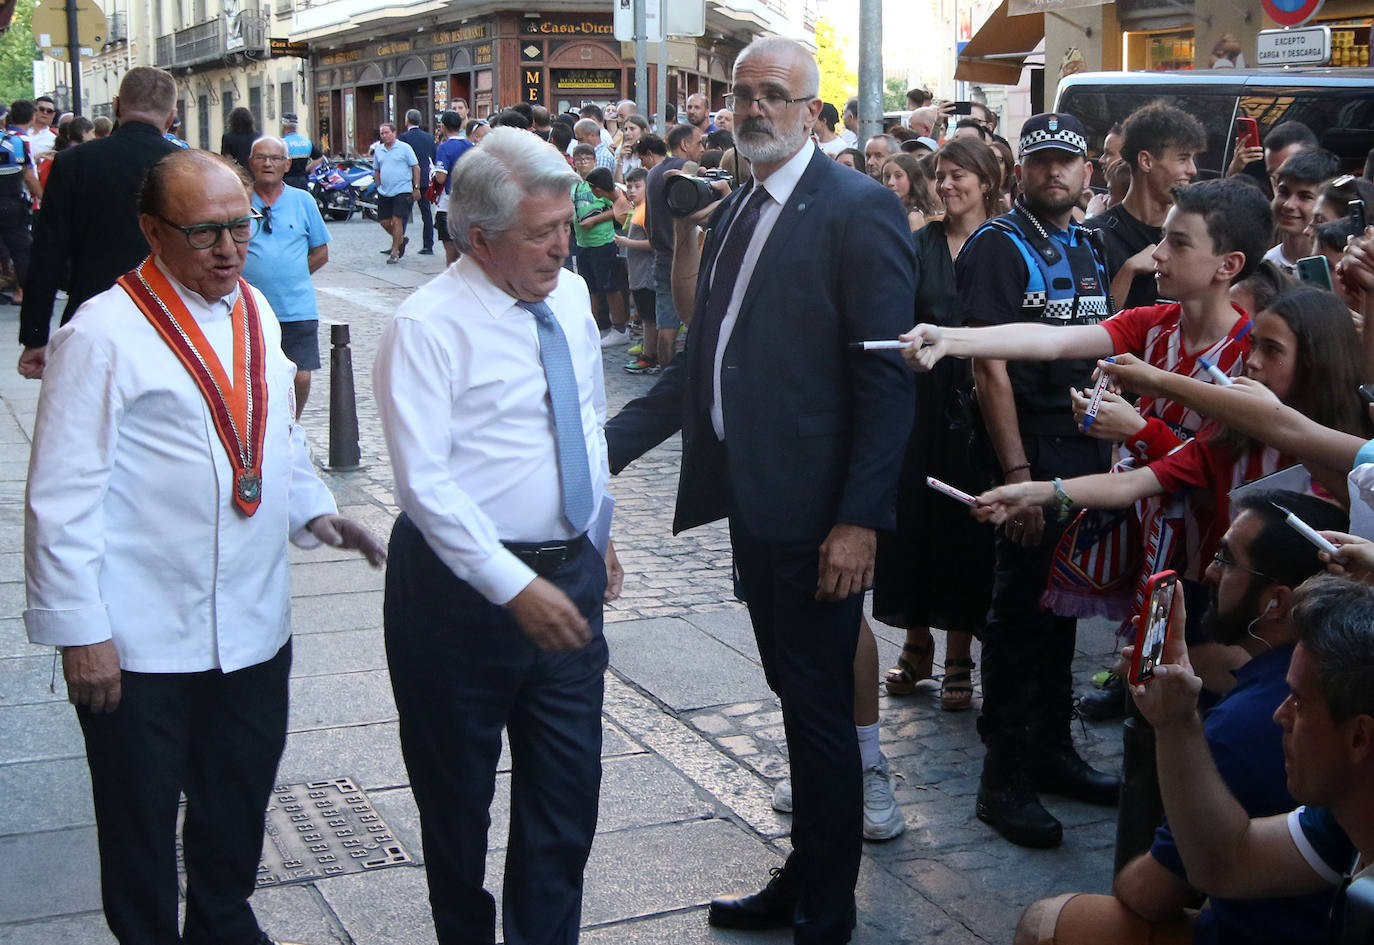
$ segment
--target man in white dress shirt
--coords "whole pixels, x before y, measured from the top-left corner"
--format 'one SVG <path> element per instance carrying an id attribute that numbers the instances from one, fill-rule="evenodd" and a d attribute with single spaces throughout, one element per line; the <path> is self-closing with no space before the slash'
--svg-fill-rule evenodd
<path id="1" fill-rule="evenodd" d="M 77 317 L 53 334 L 37 412 L 28 481 L 25 545 L 29 640 L 61 648 L 64 676 L 84 734 L 92 782 L 107 922 L 120 943 L 267 943 L 249 906 L 261 850 L 264 812 L 285 738 L 290 654 L 288 539 L 305 548 L 325 543 L 358 549 L 379 567 L 385 551 L 364 529 L 337 515 L 333 499 L 310 465 L 292 405 L 292 365 L 280 351 L 277 323 L 265 298 L 239 278 L 255 224 L 244 179 L 217 155 L 177 150 L 155 164 L 140 196 L 140 222 L 153 254 L 111 288 L 82 304 Z M 175 837 L 179 795 L 187 797 L 183 838 L 187 887 L 185 933 L 179 931 Z"/>
<path id="2" fill-rule="evenodd" d="M 431 906 L 439 944 L 495 941 L 495 900 L 484 888 L 489 817 L 503 726 L 508 734 L 514 767 L 503 898 L 504 941 L 511 944 L 575 942 L 580 921 L 582 874 L 595 831 L 600 777 L 601 710 L 607 651 L 602 631 L 602 604 L 619 590 L 586 532 L 597 520 L 608 474 L 604 435 L 605 405 L 599 338 L 584 280 L 563 268 L 573 213 L 570 192 L 577 179 L 558 152 L 524 129 L 496 128 L 455 166 L 447 221 L 462 258 L 404 302 L 379 343 L 374 383 L 402 512 L 392 532 L 384 607 L 387 651 L 404 755 L 421 818 Z"/>

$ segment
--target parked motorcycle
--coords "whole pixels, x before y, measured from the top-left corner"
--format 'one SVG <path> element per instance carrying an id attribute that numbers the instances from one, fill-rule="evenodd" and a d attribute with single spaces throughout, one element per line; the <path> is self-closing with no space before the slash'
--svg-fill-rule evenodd
<path id="1" fill-rule="evenodd" d="M 345 221 L 351 218 L 356 209 L 357 196 L 348 179 L 343 172 L 325 158 L 308 177 L 309 190 L 316 201 L 323 216 L 334 221 Z"/>
<path id="2" fill-rule="evenodd" d="M 353 194 L 355 207 L 362 212 L 366 219 L 378 220 L 378 193 L 370 161 L 340 162 L 338 169 L 345 178 Z"/>

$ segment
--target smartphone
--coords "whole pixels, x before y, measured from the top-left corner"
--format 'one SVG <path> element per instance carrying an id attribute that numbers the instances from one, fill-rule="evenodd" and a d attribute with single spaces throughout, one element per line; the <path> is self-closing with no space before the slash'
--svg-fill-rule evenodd
<path id="1" fill-rule="evenodd" d="M 1362 235 L 1367 225 L 1366 210 L 1365 201 L 1357 199 L 1349 201 L 1347 207 L 1347 211 L 1351 222 L 1354 226 L 1356 235 Z"/>
<path id="2" fill-rule="evenodd" d="M 1237 149 L 1255 148 L 1261 146 L 1261 142 L 1257 120 L 1249 117 L 1238 117 L 1235 121 L 1237 133 Z"/>
<path id="3" fill-rule="evenodd" d="M 957 101 L 951 103 L 950 112 L 955 115 L 972 115 L 973 111 L 973 102 L 969 101 Z"/>
<path id="4" fill-rule="evenodd" d="M 1366 384 L 1358 386 L 1358 393 L 1366 405 L 1374 406 L 1374 384 Z"/>
<path id="5" fill-rule="evenodd" d="M 1302 283 L 1333 292 L 1333 286 L 1328 259 L 1324 256 L 1318 255 L 1302 257 L 1297 263 L 1297 276 Z"/>
<path id="6" fill-rule="evenodd" d="M 976 498 L 958 489 L 932 477 L 926 477 L 926 483 L 929 487 L 950 497 L 969 507 L 974 507 L 978 504 Z"/>
<path id="7" fill-rule="evenodd" d="M 1164 647 L 1167 640 L 1169 620 L 1173 608 L 1178 576 L 1172 569 L 1154 574 L 1150 577 L 1146 588 L 1145 603 L 1139 620 L 1134 654 L 1128 680 L 1131 686 L 1143 684 L 1153 678 L 1155 669 L 1162 661 Z"/>

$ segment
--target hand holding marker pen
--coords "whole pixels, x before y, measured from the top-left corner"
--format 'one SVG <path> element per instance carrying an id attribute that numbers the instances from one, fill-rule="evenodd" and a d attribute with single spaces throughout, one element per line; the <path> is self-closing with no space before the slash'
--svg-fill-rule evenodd
<path id="1" fill-rule="evenodd" d="M 1214 363 L 1205 358 L 1199 357 L 1198 362 L 1204 369 L 1216 384 L 1220 386 L 1230 386 L 1234 384 L 1234 380 L 1223 371 Z"/>
<path id="2" fill-rule="evenodd" d="M 1333 555 L 1338 551 L 1337 547 L 1297 516 L 1286 508 L 1276 502 L 1271 502 L 1275 509 L 1284 514 L 1286 523 L 1295 530 L 1319 550 Z"/>
<path id="3" fill-rule="evenodd" d="M 1083 431 L 1086 432 L 1093 424 L 1099 411 L 1100 405 L 1106 390 L 1109 378 L 1106 372 L 1101 372 L 1091 396 L 1090 402 L 1083 420 Z M 1102 359 L 1108 362 L 1115 363 L 1112 357 Z"/>
<path id="4" fill-rule="evenodd" d="M 850 350 L 861 351 L 899 350 L 913 346 L 911 342 L 898 340 L 884 340 L 851 342 L 848 346 Z M 921 346 L 927 346 L 927 342 Z"/>

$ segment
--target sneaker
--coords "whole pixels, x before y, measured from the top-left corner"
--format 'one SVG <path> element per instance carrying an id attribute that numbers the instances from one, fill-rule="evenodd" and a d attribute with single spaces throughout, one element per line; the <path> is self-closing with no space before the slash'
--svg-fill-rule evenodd
<path id="1" fill-rule="evenodd" d="M 643 359 L 639 359 L 623 366 L 626 373 L 645 375 L 656 375 L 661 373 L 662 369 L 660 365 L 655 362 L 650 362 Z"/>
<path id="2" fill-rule="evenodd" d="M 878 763 L 863 772 L 864 807 L 863 812 L 863 835 L 865 839 L 879 841 L 892 839 L 904 832 L 906 826 L 902 813 L 895 800 L 892 777 L 886 758 L 880 755 Z"/>
<path id="3" fill-rule="evenodd" d="M 627 354 L 633 357 L 634 356 L 643 355 L 643 345 L 641 341 L 627 349 Z"/>
<path id="4" fill-rule="evenodd" d="M 776 783 L 772 798 L 772 807 L 777 811 L 784 813 L 791 813 L 793 809 L 792 785 L 789 777 Z"/>
<path id="5" fill-rule="evenodd" d="M 1124 717 L 1126 713 L 1126 689 L 1124 680 L 1114 673 L 1108 673 L 1105 680 L 1096 684 L 1100 687 L 1079 697 L 1076 702 L 1077 709 L 1084 718 L 1093 721 L 1105 721 Z"/>
<path id="6" fill-rule="evenodd" d="M 600 345 L 603 348 L 615 347 L 628 344 L 629 339 L 627 331 L 620 329 L 610 328 L 601 336 Z"/>

